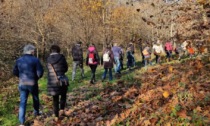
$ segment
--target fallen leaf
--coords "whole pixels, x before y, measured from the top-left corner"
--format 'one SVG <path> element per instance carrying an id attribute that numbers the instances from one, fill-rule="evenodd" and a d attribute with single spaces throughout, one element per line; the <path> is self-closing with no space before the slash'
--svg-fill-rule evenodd
<path id="1" fill-rule="evenodd" d="M 199 106 L 197 106 L 195 110 L 198 112 L 201 112 L 202 110 L 203 109 Z"/>
<path id="2" fill-rule="evenodd" d="M 169 92 L 168 91 L 164 91 L 163 96 L 165 97 L 163 98 L 168 98 L 169 96 Z"/>
<path id="3" fill-rule="evenodd" d="M 186 110 L 182 110 L 178 112 L 177 111 L 177 115 L 182 118 L 187 118 L 186 112 L 187 114 Z"/>
<path id="4" fill-rule="evenodd" d="M 151 124 L 150 120 L 145 120 L 144 123 L 145 126 L 150 126 Z"/>

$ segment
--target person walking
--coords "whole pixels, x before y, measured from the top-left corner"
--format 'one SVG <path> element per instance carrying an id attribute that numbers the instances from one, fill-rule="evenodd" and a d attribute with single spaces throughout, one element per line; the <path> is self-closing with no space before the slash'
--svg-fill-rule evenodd
<path id="1" fill-rule="evenodd" d="M 19 84 L 18 86 L 20 94 L 19 116 L 18 119 L 19 117 L 20 126 L 24 126 L 25 121 L 25 117 L 27 102 L 28 96 L 30 92 L 32 94 L 33 102 L 34 114 L 35 116 L 40 115 L 39 106 L 40 108 L 40 103 L 38 93 L 39 95 L 38 88 L 38 80 L 42 77 L 44 72 L 43 69 L 43 68 L 38 58 L 34 57 L 34 54 L 35 48 L 33 45 L 29 44 L 27 45 L 25 45 L 23 51 L 23 56 L 17 59 L 13 69 L 13 74 L 19 78 Z"/>
<path id="2" fill-rule="evenodd" d="M 131 47 L 128 47 L 126 52 L 127 62 L 127 69 L 131 70 L 131 68 L 133 65 L 133 60 L 134 56 L 133 58 Z"/>
<path id="3" fill-rule="evenodd" d="M 154 52 L 154 54 L 156 58 L 155 57 L 156 61 L 156 65 L 158 63 L 160 63 L 161 59 L 161 55 L 163 55 L 164 51 L 163 47 L 160 41 L 161 40 L 157 40 L 157 41 L 153 46 L 152 48 Z"/>
<path id="4" fill-rule="evenodd" d="M 135 53 L 135 48 L 133 43 L 131 41 L 128 46 L 128 49 L 129 47 L 133 58 L 132 59 L 132 66 L 136 67 L 135 66 L 136 64 L 134 53 Z"/>
<path id="5" fill-rule="evenodd" d="M 81 46 L 82 44 L 83 43 L 79 41 L 73 46 L 72 50 L 73 64 L 72 77 L 72 81 L 74 81 L 76 73 L 76 70 L 78 66 L 79 66 L 79 67 L 81 71 L 81 77 L 84 78 L 84 74 L 83 63 L 83 51 Z"/>
<path id="6" fill-rule="evenodd" d="M 172 42 L 168 41 L 165 43 L 165 50 L 167 58 L 167 62 L 171 61 L 173 48 Z"/>
<path id="7" fill-rule="evenodd" d="M 112 73 L 112 69 L 115 63 L 114 56 L 114 55 L 111 49 L 111 46 L 107 45 L 106 49 L 103 51 L 103 54 L 101 60 L 101 65 L 105 66 L 104 67 L 104 72 L 102 76 L 102 83 L 106 78 L 107 71 L 109 74 L 109 81 L 112 81 L 113 80 Z"/>
<path id="8" fill-rule="evenodd" d="M 47 65 L 48 73 L 47 82 L 47 86 L 48 94 L 53 97 L 53 110 L 56 118 L 58 119 L 59 115 L 59 110 L 60 112 L 60 114 L 64 114 L 64 111 L 66 103 L 66 96 L 69 84 L 67 76 L 65 74 L 68 70 L 68 65 L 66 59 L 64 55 L 60 54 L 60 47 L 57 45 L 52 45 L 50 49 L 50 54 L 47 59 Z M 65 80 L 66 83 L 62 85 L 59 82 L 60 78 L 61 79 Z"/>
<path id="9" fill-rule="evenodd" d="M 143 52 L 142 52 L 145 58 L 144 62 L 145 61 L 144 63 L 146 69 L 147 66 L 149 62 L 150 65 L 152 65 L 151 58 L 151 51 L 149 46 L 146 46 L 143 50 Z"/>
<path id="10" fill-rule="evenodd" d="M 124 51 L 122 43 L 120 46 L 121 50 L 120 61 L 120 67 L 122 71 L 124 68 L 123 62 L 124 58 Z"/>
<path id="11" fill-rule="evenodd" d="M 92 42 L 88 48 L 88 50 L 86 58 L 86 65 L 90 65 L 89 66 L 91 70 L 91 74 L 92 72 L 90 83 L 93 84 L 96 82 L 95 76 L 96 68 L 97 70 L 97 65 L 100 64 L 100 61 L 98 53 L 94 44 Z"/>
<path id="12" fill-rule="evenodd" d="M 114 55 L 114 59 L 116 64 L 115 67 L 115 73 L 117 74 L 121 74 L 120 61 L 120 56 L 122 52 L 121 53 L 121 49 L 116 42 L 115 44 L 114 42 L 114 46 L 112 47 L 112 51 Z"/>

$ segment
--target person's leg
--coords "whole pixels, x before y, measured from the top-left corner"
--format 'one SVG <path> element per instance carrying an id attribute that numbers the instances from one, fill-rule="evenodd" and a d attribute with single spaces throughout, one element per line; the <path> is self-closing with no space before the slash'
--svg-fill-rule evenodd
<path id="1" fill-rule="evenodd" d="M 123 62 L 121 58 L 120 61 L 120 69 L 123 70 Z"/>
<path id="2" fill-rule="evenodd" d="M 53 96 L 53 108 L 55 116 L 55 117 L 59 117 L 59 95 L 55 95 L 57 96 Z"/>
<path id="3" fill-rule="evenodd" d="M 96 71 L 97 67 L 97 65 L 94 65 L 93 68 L 93 72 L 92 70 L 93 74 L 93 81 L 95 82 L 96 81 L 95 76 Z"/>
<path id="4" fill-rule="evenodd" d="M 104 81 L 106 79 L 106 75 L 108 70 L 108 68 L 104 68 L 104 72 L 102 76 L 102 81 Z"/>
<path id="5" fill-rule="evenodd" d="M 83 63 L 79 63 L 78 65 L 79 65 L 81 73 L 81 77 L 84 78 L 85 76 L 84 77 L 84 72 Z"/>
<path id="6" fill-rule="evenodd" d="M 144 59 L 145 62 L 144 64 L 146 68 L 148 59 L 146 57 L 145 60 Z"/>
<path id="7" fill-rule="evenodd" d="M 157 56 L 158 62 L 159 63 L 163 62 L 162 61 L 161 59 L 163 59 L 161 57 L 163 56 L 159 55 Z"/>
<path id="8" fill-rule="evenodd" d="M 158 55 L 155 55 L 156 59 L 155 57 L 156 61 L 156 65 L 157 64 L 159 59 Z"/>
<path id="9" fill-rule="evenodd" d="M 91 78 L 90 83 L 93 84 L 94 82 L 94 71 L 95 67 L 94 66 L 96 65 L 89 65 L 89 66 L 91 70 Z"/>
<path id="10" fill-rule="evenodd" d="M 26 110 L 27 100 L 29 93 L 29 91 L 26 86 L 20 85 L 19 86 L 20 98 L 19 113 L 19 120 L 22 125 L 24 124 L 25 120 L 25 116 Z"/>
<path id="11" fill-rule="evenodd" d="M 118 60 L 117 62 L 117 57 L 114 57 L 115 62 L 115 66 L 114 67 L 115 73 L 117 73 L 117 69 L 118 63 L 117 65 Z"/>
<path id="12" fill-rule="evenodd" d="M 72 74 L 72 81 L 74 81 L 76 72 L 77 64 L 77 62 L 75 61 L 73 61 L 73 65 Z"/>
<path id="13" fill-rule="evenodd" d="M 136 65 L 135 57 L 133 53 L 132 55 L 132 66 L 135 67 Z"/>
<path id="14" fill-rule="evenodd" d="M 111 82 L 113 78 L 112 75 L 112 68 L 107 69 L 109 70 L 109 79 Z"/>
<path id="15" fill-rule="evenodd" d="M 66 100 L 67 94 L 66 96 L 68 88 L 69 87 L 63 87 L 62 91 L 63 91 L 61 95 L 60 102 L 60 110 L 64 110 L 66 105 Z"/>
<path id="16" fill-rule="evenodd" d="M 120 70 L 120 62 L 119 57 L 116 57 L 115 62 L 116 60 L 116 71 L 117 73 L 121 73 Z"/>
<path id="17" fill-rule="evenodd" d="M 39 97 L 38 92 L 39 94 L 38 89 L 38 85 L 35 85 L 31 91 L 32 96 L 33 100 L 34 114 L 36 116 L 40 114 L 39 112 L 39 108 L 40 104 Z"/>

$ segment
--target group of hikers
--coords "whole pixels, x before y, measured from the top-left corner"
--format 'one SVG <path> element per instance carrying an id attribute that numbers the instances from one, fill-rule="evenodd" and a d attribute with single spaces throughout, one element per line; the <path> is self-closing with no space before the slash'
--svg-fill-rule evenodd
<path id="1" fill-rule="evenodd" d="M 71 80 L 75 81 L 77 67 L 79 67 L 81 71 L 81 77 L 84 78 L 85 77 L 84 72 L 83 61 L 85 60 L 85 64 L 90 67 L 91 71 L 91 75 L 90 82 L 92 84 L 96 83 L 96 70 L 98 65 L 103 65 L 104 70 L 100 80 L 104 81 L 106 78 L 108 72 L 109 76 L 109 81 L 113 81 L 112 71 L 114 67 L 115 75 L 121 75 L 121 72 L 124 68 L 124 57 L 126 57 L 126 65 L 129 70 L 136 65 L 134 54 L 134 45 L 131 41 L 128 45 L 125 52 L 122 46 L 115 43 L 112 45 L 108 44 L 100 55 L 97 48 L 93 43 L 89 44 L 85 58 L 83 56 L 84 52 L 83 53 L 82 42 L 78 41 L 72 48 L 71 54 L 72 56 L 72 76 Z M 24 126 L 27 101 L 29 93 L 32 93 L 34 111 L 34 115 L 37 116 L 41 114 L 40 109 L 39 93 L 38 84 L 38 80 L 43 76 L 44 70 L 39 59 L 34 56 L 35 48 L 33 45 L 29 44 L 24 46 L 23 51 L 23 55 L 17 59 L 13 69 L 13 74 L 19 78 L 19 83 L 18 87 L 19 89 L 20 95 L 19 116 L 20 126 Z M 66 102 L 67 92 L 69 84 L 69 80 L 65 73 L 68 71 L 68 64 L 66 59 L 64 55 L 60 53 L 62 51 L 58 45 L 52 45 L 50 48 L 50 53 L 46 60 L 47 76 L 47 90 L 49 95 L 52 96 L 53 106 L 53 111 L 57 121 L 58 117 L 65 114 L 64 110 L 66 106 Z M 166 53 L 167 60 L 170 61 L 172 57 L 173 50 L 178 56 L 179 60 L 187 51 L 191 58 L 195 53 L 191 43 L 187 41 L 184 42 L 180 45 L 173 45 L 171 41 L 166 42 L 164 47 L 159 39 L 151 48 L 147 42 L 145 47 L 140 50 L 142 55 L 142 59 L 145 66 L 151 63 L 151 56 L 153 51 L 155 57 L 156 63 L 161 63 L 161 57 Z"/>
<path id="2" fill-rule="evenodd" d="M 184 59 L 182 58 L 187 57 L 192 58 L 196 56 L 196 51 L 201 54 L 202 53 L 204 52 L 204 48 L 205 49 L 203 44 L 197 45 L 193 45 L 193 43 L 191 41 L 187 40 L 182 43 L 177 44 L 177 43 L 170 41 L 166 41 L 164 44 L 160 41 L 162 40 L 157 40 L 157 42 L 155 42 L 151 47 L 150 44 L 147 42 L 145 42 L 146 45 L 141 49 L 142 57 L 142 61 L 143 61 L 145 66 L 149 65 L 148 64 L 152 65 L 152 54 L 154 54 L 155 58 L 155 63 L 158 64 L 166 61 L 167 62 L 171 61 L 172 59 L 179 60 Z M 194 47 L 198 46 L 197 47 L 197 48 Z"/>
<path id="3" fill-rule="evenodd" d="M 44 71 L 43 67 L 39 59 L 34 56 L 35 51 L 35 47 L 30 44 L 24 46 L 23 51 L 23 55 L 16 60 L 13 70 L 13 74 L 19 78 L 19 83 L 18 87 L 20 94 L 20 98 L 19 113 L 18 117 L 20 122 L 20 126 L 24 126 L 25 120 L 26 109 L 27 101 L 29 93 L 33 94 L 32 95 L 34 111 L 34 116 L 37 116 L 41 114 L 40 110 L 39 90 L 38 81 L 43 75 Z M 53 105 L 53 109 L 55 117 L 55 121 L 59 119 L 58 117 L 65 114 L 64 110 L 66 103 L 67 92 L 69 84 L 69 80 L 65 73 L 68 71 L 68 64 L 66 59 L 64 55 L 60 53 L 62 51 L 58 45 L 52 45 L 50 48 L 50 53 L 46 60 L 47 76 L 47 87 L 48 95 L 52 96 Z M 110 82 L 113 79 L 112 74 L 112 70 L 115 65 L 115 74 L 121 74 L 122 65 L 123 65 L 121 57 L 122 55 L 122 49 L 115 43 L 112 48 L 111 45 L 107 45 L 103 52 L 103 53 L 100 59 L 96 46 L 92 42 L 88 48 L 86 58 L 86 65 L 90 67 L 92 73 L 90 83 L 93 84 L 96 82 L 95 72 L 98 65 L 100 64 L 104 66 L 104 72 L 102 76 L 102 81 L 106 80 L 107 71 L 109 74 L 109 78 Z M 84 73 L 83 64 L 83 55 L 82 42 L 78 41 L 72 48 L 72 67 L 73 65 L 72 74 L 72 81 L 76 80 L 75 79 L 76 71 L 77 67 L 79 67 L 81 71 L 81 77 L 83 78 L 85 77 Z M 129 54 L 132 57 L 131 62 L 134 62 L 133 53 L 131 50 L 132 47 L 129 47 Z M 128 66 L 132 66 L 131 65 L 129 60 Z"/>
<path id="4" fill-rule="evenodd" d="M 118 46 L 118 43 L 114 43 L 113 46 L 112 46 L 108 44 L 103 51 L 101 56 L 99 56 L 99 51 L 98 53 L 97 48 L 92 42 L 88 47 L 85 59 L 85 64 L 90 67 L 91 71 L 91 78 L 90 83 L 93 84 L 96 82 L 95 75 L 96 70 L 98 65 L 103 65 L 104 69 L 104 72 L 102 76 L 102 80 L 103 82 L 106 78 L 107 72 L 109 75 L 109 79 L 110 81 L 113 79 L 112 72 L 113 67 L 116 74 L 116 75 L 120 75 L 122 70 L 124 69 L 123 64 L 124 55 L 123 48 L 120 46 Z M 81 72 L 81 77 L 84 78 L 83 59 L 84 59 L 83 56 L 82 42 L 78 42 L 73 46 L 72 51 L 73 64 L 72 77 L 72 81 L 74 81 L 75 77 L 77 65 L 80 68 Z M 135 66 L 134 50 L 134 46 L 132 42 L 128 45 L 128 49 L 126 53 L 127 59 L 127 68 L 129 68 L 129 69 L 133 66 Z"/>

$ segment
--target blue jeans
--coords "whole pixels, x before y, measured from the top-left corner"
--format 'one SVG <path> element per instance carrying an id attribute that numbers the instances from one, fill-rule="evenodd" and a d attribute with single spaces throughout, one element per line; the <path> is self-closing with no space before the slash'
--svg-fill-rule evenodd
<path id="1" fill-rule="evenodd" d="M 115 62 L 116 64 L 115 69 L 115 73 L 120 73 L 121 67 L 119 57 L 114 57 Z"/>
<path id="2" fill-rule="evenodd" d="M 111 81 L 113 79 L 112 76 L 112 68 L 105 68 L 105 70 L 103 74 L 102 79 L 104 80 L 106 77 L 107 72 L 109 71 L 109 80 Z"/>
<path id="3" fill-rule="evenodd" d="M 33 94 L 32 95 L 33 100 L 34 114 L 37 115 L 39 114 L 39 108 L 40 102 L 39 104 L 38 90 L 38 86 L 37 84 L 33 86 L 23 85 L 19 84 L 20 99 L 19 112 L 19 120 L 21 124 L 24 124 L 25 120 L 25 116 L 26 110 L 27 101 L 29 93 Z"/>

